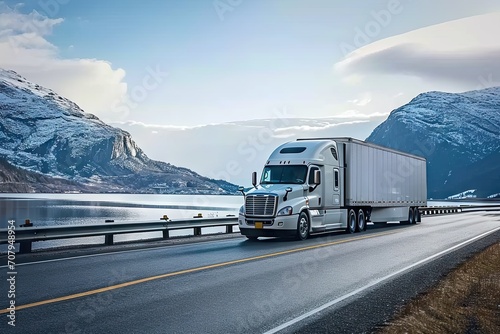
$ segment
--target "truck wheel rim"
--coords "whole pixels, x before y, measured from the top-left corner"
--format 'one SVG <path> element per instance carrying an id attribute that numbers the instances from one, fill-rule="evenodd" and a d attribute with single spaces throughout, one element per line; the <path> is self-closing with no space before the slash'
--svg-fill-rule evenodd
<path id="1" fill-rule="evenodd" d="M 364 215 L 360 215 L 358 219 L 358 228 L 361 230 L 363 230 L 364 226 Z"/>
<path id="2" fill-rule="evenodd" d="M 300 220 L 300 222 L 299 227 L 301 236 L 305 236 L 307 234 L 308 226 L 307 219 L 303 217 Z"/>

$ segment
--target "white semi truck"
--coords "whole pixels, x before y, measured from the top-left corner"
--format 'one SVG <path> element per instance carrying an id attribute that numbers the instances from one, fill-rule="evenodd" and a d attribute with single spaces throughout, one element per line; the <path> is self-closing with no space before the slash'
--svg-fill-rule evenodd
<path id="1" fill-rule="evenodd" d="M 420 223 L 419 207 L 426 206 L 427 191 L 426 186 L 426 160 L 420 157 L 351 138 L 316 138 L 312 139 L 300 139 L 284 144 L 275 149 L 265 164 L 259 183 L 257 185 L 257 172 L 252 173 L 253 188 L 246 192 L 242 186 L 240 190 L 244 196 L 244 203 L 239 212 L 239 230 L 250 239 L 261 237 L 295 237 L 301 240 L 308 238 L 309 234 L 338 230 L 342 229 L 349 233 L 365 231 L 367 222 L 383 224 L 389 221 L 399 221 L 403 223 Z"/>

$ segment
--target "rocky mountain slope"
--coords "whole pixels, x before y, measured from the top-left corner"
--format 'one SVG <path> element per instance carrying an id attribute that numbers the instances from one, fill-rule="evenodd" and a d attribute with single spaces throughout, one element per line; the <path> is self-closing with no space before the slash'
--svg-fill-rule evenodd
<path id="1" fill-rule="evenodd" d="M 82 184 L 78 182 L 69 180 L 62 178 L 51 177 L 40 173 L 33 172 L 16 167 L 12 165 L 6 160 L 4 158 L 0 158 L 0 192 L 17 193 L 15 192 L 30 193 L 34 192 L 41 193 L 77 192 L 99 192 L 105 190 L 101 187 L 94 187 Z M 108 190 L 112 191 L 112 188 Z"/>
<path id="2" fill-rule="evenodd" d="M 188 169 L 177 167 L 167 163 L 151 160 L 135 143 L 128 132 L 108 125 L 93 115 L 86 113 L 70 100 L 60 96 L 51 90 L 30 82 L 13 71 L 0 70 L 0 156 L 13 165 L 24 170 L 79 183 L 82 189 L 101 189 L 103 191 L 138 192 L 153 192 L 156 188 L 168 193 L 210 193 L 217 194 L 232 193 L 236 191 L 236 187 L 226 182 L 213 180 L 203 177 Z M 5 191 L 0 183 L 0 191 Z"/>
<path id="3" fill-rule="evenodd" d="M 430 92 L 421 94 L 405 105 L 393 111 L 385 122 L 379 125 L 367 139 L 367 141 L 423 156 L 427 159 L 428 198 L 445 198 L 469 190 L 475 190 L 472 195 L 483 198 L 500 193 L 500 87 L 497 87 L 457 94 L 438 92 Z"/>

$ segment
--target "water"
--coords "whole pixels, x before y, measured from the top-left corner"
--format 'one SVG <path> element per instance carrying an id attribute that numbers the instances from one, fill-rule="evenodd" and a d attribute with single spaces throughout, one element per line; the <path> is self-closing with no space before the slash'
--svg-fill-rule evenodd
<path id="1" fill-rule="evenodd" d="M 0 228 L 6 228 L 9 220 L 14 220 L 16 226 L 23 224 L 27 218 L 36 226 L 74 225 L 89 224 L 100 224 L 112 219 L 116 222 L 124 222 L 159 221 L 165 214 L 171 219 L 188 219 L 200 213 L 205 217 L 224 217 L 228 215 L 237 215 L 239 208 L 243 203 L 243 196 L 189 195 L 135 194 L 0 194 Z M 103 244 L 104 236 L 100 237 L 91 237 L 37 242 L 33 243 L 33 249 L 80 244 Z M 161 232 L 149 232 L 114 236 L 116 241 L 123 241 L 161 237 Z M 202 233 L 216 233 L 225 231 L 223 227 L 204 228 Z M 192 234 L 192 230 L 169 231 L 171 236 L 188 235 Z M 0 251 L 4 251 L 5 245 L 0 245 Z"/>

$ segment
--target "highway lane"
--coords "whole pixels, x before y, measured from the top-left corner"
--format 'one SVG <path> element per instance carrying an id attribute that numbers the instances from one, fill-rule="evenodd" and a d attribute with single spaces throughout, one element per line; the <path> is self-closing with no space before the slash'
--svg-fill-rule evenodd
<path id="1" fill-rule="evenodd" d="M 18 266 L 16 286 L 16 302 L 19 306 L 80 293 L 80 297 L 17 310 L 16 330 L 28 332 L 123 332 L 192 333 L 263 332 L 271 329 L 392 273 L 464 241 L 500 226 L 500 216 L 484 213 L 464 214 L 425 218 L 422 224 L 415 226 L 390 226 L 383 228 L 371 228 L 365 233 L 352 235 L 334 234 L 312 238 L 302 243 L 272 239 L 250 242 L 242 238 L 206 243 L 174 246 L 40 263 L 30 263 Z M 7 291 L 6 282 L 1 280 L 0 291 Z M 7 329 L 6 321 L 1 321 L 0 330 Z M 93 290 L 105 287 L 109 289 L 99 293 Z M 115 286 L 128 282 L 133 284 L 124 287 Z M 2 274 L 6 277 L 6 268 L 2 268 Z M 146 278 L 150 281 L 142 282 L 135 281 Z M 195 268 L 202 268 L 194 271 L 182 272 Z M 2 297 L 2 308 L 6 303 Z"/>
<path id="2" fill-rule="evenodd" d="M 268 239 L 257 242 L 252 242 L 243 238 L 196 244 L 189 244 L 107 254 L 100 254 L 72 259 L 51 260 L 32 263 L 18 263 L 18 285 L 24 293 L 17 298 L 18 304 L 25 304 L 107 286 L 159 275 L 197 268 L 230 261 L 235 261 L 307 247 L 314 247 L 324 245 L 324 239 L 315 238 L 303 243 L 287 240 Z M 330 241 L 336 243 L 349 241 L 353 239 L 375 237 L 379 233 L 395 233 L 391 230 L 372 230 L 368 233 L 352 235 L 338 234 Z M 39 286 L 50 286 L 57 282 L 57 289 L 48 289 L 40 290 Z"/>

